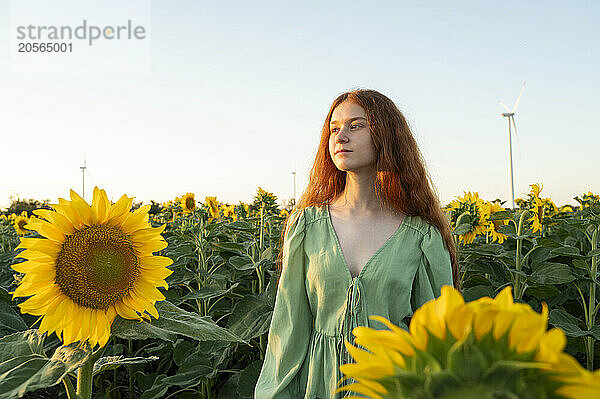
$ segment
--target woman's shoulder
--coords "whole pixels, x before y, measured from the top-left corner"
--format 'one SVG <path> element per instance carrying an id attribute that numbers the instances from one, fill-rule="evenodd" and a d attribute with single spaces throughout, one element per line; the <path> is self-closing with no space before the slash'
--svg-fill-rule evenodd
<path id="1" fill-rule="evenodd" d="M 405 215 L 402 223 L 406 223 L 407 227 L 423 235 L 428 234 L 432 225 L 419 215 L 409 215 Z"/>
<path id="2" fill-rule="evenodd" d="M 312 224 L 318 220 L 326 218 L 327 214 L 326 206 L 320 206 L 315 205 L 302 208 L 293 208 L 290 215 L 290 219 L 303 219 L 304 225 L 308 226 Z"/>

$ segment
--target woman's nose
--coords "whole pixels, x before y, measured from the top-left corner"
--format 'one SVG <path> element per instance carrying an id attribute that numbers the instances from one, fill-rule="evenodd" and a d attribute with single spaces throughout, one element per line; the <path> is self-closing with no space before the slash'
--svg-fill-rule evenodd
<path id="1" fill-rule="evenodd" d="M 344 127 L 342 127 L 336 138 L 337 143 L 338 142 L 347 141 L 347 129 Z"/>

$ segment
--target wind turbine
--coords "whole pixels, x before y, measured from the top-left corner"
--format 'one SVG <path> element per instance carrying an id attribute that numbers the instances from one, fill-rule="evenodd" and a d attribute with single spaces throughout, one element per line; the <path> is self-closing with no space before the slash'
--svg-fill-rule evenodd
<path id="1" fill-rule="evenodd" d="M 82 166 L 80 166 L 81 172 L 82 170 L 82 198 L 85 199 L 85 171 L 87 167 L 86 166 L 86 162 L 85 153 L 84 156 L 84 165 Z"/>
<path id="2" fill-rule="evenodd" d="M 511 128 L 511 119 L 514 129 L 516 138 L 520 153 L 520 148 L 518 140 L 517 130 L 514 115 L 525 87 L 525 81 L 521 88 L 520 93 L 511 111 L 505 104 L 500 101 L 499 102 L 506 110 L 508 112 L 502 113 L 502 116 L 508 118 L 508 130 L 509 146 L 510 162 L 511 184 L 511 191 L 512 209 L 514 210 L 515 207 L 514 202 L 514 185 L 513 170 L 512 151 Z"/>

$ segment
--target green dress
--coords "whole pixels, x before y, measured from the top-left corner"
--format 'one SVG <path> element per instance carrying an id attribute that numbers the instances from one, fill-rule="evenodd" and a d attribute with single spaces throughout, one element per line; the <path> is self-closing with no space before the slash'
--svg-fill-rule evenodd
<path id="1" fill-rule="evenodd" d="M 292 211 L 287 224 L 283 246 L 282 273 L 279 282 L 263 365 L 254 391 L 255 399 L 330 399 L 343 375 L 339 370 L 339 365 L 354 362 L 342 343 L 344 339 L 354 344 L 352 329 L 357 326 L 366 326 L 380 330 L 388 330 L 383 323 L 367 319 L 372 315 L 378 315 L 407 330 L 412 313 L 426 302 L 439 296 L 442 285 L 452 285 L 451 261 L 439 229 L 418 216 L 405 215 L 401 224 L 391 237 L 376 251 L 356 277 L 352 276 L 342 253 L 340 244 L 332 224 L 328 206 L 314 206 Z M 334 397 L 350 396 L 351 392 L 343 391 Z M 355 382 L 350 378 L 344 385 Z"/>

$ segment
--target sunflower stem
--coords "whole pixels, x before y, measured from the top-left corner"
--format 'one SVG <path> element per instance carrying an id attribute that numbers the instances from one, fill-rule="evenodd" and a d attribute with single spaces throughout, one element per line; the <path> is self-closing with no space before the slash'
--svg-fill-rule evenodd
<path id="1" fill-rule="evenodd" d="M 77 399 L 77 395 L 75 389 L 75 388 L 68 374 L 66 374 L 62 381 L 65 387 L 68 399 Z"/>
<path id="2" fill-rule="evenodd" d="M 77 389 L 76 394 L 78 399 L 92 399 L 93 379 L 93 370 L 95 362 L 101 357 L 107 347 L 105 346 L 91 353 L 89 357 L 86 361 L 77 371 Z"/>
<path id="3" fill-rule="evenodd" d="M 594 327 L 595 322 L 596 294 L 597 285 L 596 281 L 597 273 L 597 257 L 593 256 L 591 260 L 592 263 L 590 277 L 591 279 L 590 284 L 589 305 L 586 307 L 589 314 L 586 318 L 588 322 L 587 329 L 590 330 Z M 586 344 L 587 366 L 588 370 L 593 371 L 594 353 L 594 348 L 596 339 L 592 336 L 588 336 L 586 339 Z M 591 248 L 593 250 L 597 249 L 598 239 L 598 233 L 600 228 L 596 228 L 593 233 L 592 237 Z"/>
<path id="4" fill-rule="evenodd" d="M 132 399 L 134 398 L 133 380 L 132 369 L 131 365 L 127 366 L 129 385 L 129 398 Z M 131 339 L 128 339 L 128 355 L 132 357 L 133 349 L 133 343 Z"/>
<path id="5" fill-rule="evenodd" d="M 519 272 L 520 272 L 522 266 L 520 257 L 521 253 L 522 243 L 522 238 L 517 238 L 517 244 L 515 261 L 517 274 L 515 275 L 514 294 L 514 299 L 521 299 L 522 295 L 521 290 L 521 281 Z M 521 236 L 523 224 L 523 220 L 528 212 L 528 210 L 524 210 L 521 214 L 517 231 L 517 236 Z"/>

